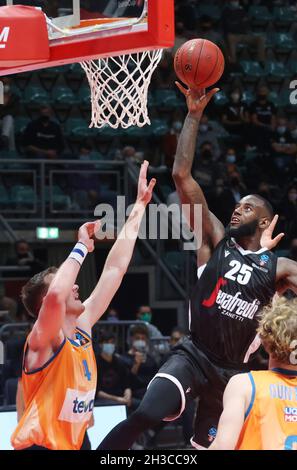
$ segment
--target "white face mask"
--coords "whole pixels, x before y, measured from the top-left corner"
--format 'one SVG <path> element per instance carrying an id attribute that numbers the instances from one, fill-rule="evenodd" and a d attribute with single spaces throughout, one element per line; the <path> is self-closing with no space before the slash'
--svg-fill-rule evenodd
<path id="1" fill-rule="evenodd" d="M 284 134 L 286 131 L 286 126 L 278 126 L 277 128 L 277 132 L 280 134 Z"/>
<path id="2" fill-rule="evenodd" d="M 133 343 L 133 347 L 139 352 L 146 352 L 147 350 L 147 346 L 145 341 L 143 340 L 135 340 Z"/>
<path id="3" fill-rule="evenodd" d="M 107 355 L 112 356 L 114 354 L 115 350 L 115 345 L 111 343 L 103 343 L 102 348 L 102 352 Z"/>
<path id="4" fill-rule="evenodd" d="M 236 161 L 236 155 L 230 154 L 231 155 L 227 155 L 226 159 L 227 163 L 235 163 Z"/>

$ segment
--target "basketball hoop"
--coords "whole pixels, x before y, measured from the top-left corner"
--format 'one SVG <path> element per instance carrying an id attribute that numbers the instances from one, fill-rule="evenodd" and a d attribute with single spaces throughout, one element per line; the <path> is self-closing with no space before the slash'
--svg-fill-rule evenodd
<path id="1" fill-rule="evenodd" d="M 107 125 L 115 129 L 119 127 L 126 128 L 133 126 L 143 127 L 145 125 L 150 123 L 147 106 L 148 90 L 152 75 L 161 60 L 163 50 L 154 50 L 102 59 L 82 62 L 81 64 L 86 73 L 89 83 L 91 91 L 92 115 L 90 127 L 100 128 Z"/>
<path id="2" fill-rule="evenodd" d="M 101 128 L 107 125 L 115 129 L 119 127 L 126 128 L 133 126 L 142 127 L 150 122 L 147 106 L 148 90 L 152 75 L 162 58 L 162 49 L 156 49 L 122 55 L 90 60 L 81 62 L 81 65 L 86 73 L 90 87 L 91 93 L 92 114 L 90 127 Z M 116 20 L 107 23 L 103 20 L 101 24 L 97 22 L 96 27 L 97 31 L 103 30 L 108 31 L 140 25 L 147 19 L 148 11 L 147 0 L 145 0 L 142 14 L 139 18 Z M 86 34 L 94 31 L 94 27 L 87 22 L 81 24 L 79 28 L 67 29 L 63 31 L 55 25 L 47 18 L 49 34 L 54 36 L 56 31 L 74 37 L 78 32 Z"/>

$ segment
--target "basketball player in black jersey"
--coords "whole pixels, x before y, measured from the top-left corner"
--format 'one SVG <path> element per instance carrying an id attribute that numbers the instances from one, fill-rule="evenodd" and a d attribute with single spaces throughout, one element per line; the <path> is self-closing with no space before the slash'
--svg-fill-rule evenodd
<path id="1" fill-rule="evenodd" d="M 189 224 L 194 229 L 194 213 L 196 205 L 202 205 L 202 244 L 198 254 L 198 280 L 191 299 L 190 327 L 191 335 L 176 346 L 172 355 L 153 379 L 138 409 L 126 420 L 113 429 L 100 445 L 99 449 L 129 449 L 140 433 L 155 426 L 162 420 L 168 421 L 178 418 L 184 410 L 188 397 L 199 397 L 199 403 L 194 436 L 191 442 L 195 448 L 208 447 L 214 438 L 219 418 L 222 411 L 222 398 L 225 386 L 233 375 L 249 370 L 249 361 L 260 344 L 256 335 L 259 311 L 271 301 L 275 293 L 291 289 L 297 293 L 297 263 L 291 260 L 277 257 L 270 250 L 280 241 L 282 233 L 272 240 L 272 233 L 278 217 L 273 218 L 273 210 L 269 202 L 257 195 L 246 196 L 235 207 L 229 226 L 225 230 L 222 224 L 209 210 L 201 188 L 191 175 L 199 124 L 204 108 L 218 89 L 211 90 L 206 96 L 204 89 L 196 93 L 177 85 L 186 97 L 189 112 L 180 136 L 173 171 L 173 178 L 182 204 L 190 204 Z"/>

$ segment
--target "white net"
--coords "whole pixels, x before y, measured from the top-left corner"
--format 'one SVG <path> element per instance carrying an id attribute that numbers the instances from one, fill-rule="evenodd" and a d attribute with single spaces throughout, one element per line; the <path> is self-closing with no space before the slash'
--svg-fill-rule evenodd
<path id="1" fill-rule="evenodd" d="M 133 126 L 143 127 L 145 125 L 150 123 L 147 106 L 148 90 L 152 75 L 160 61 L 162 56 L 162 50 L 154 50 L 125 55 L 82 62 L 81 64 L 87 75 L 91 91 L 92 114 L 91 127 L 99 128 L 108 125 L 115 129 L 119 127 L 126 128 Z"/>

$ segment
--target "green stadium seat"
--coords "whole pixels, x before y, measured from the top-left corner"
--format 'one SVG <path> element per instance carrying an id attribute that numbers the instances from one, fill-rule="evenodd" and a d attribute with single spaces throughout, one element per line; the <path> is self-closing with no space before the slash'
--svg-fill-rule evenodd
<path id="1" fill-rule="evenodd" d="M 272 33 L 271 35 L 271 39 L 276 52 L 284 52 L 288 53 L 296 49 L 296 43 L 293 37 L 290 33 Z"/>
<path id="2" fill-rule="evenodd" d="M 164 108 L 173 109 L 181 106 L 182 104 L 180 99 L 177 95 L 174 90 L 169 90 L 163 89 L 165 90 L 156 90 L 155 93 L 155 103 L 156 101 L 158 107 L 160 108 Z"/>
<path id="3" fill-rule="evenodd" d="M 288 66 L 291 73 L 295 75 L 295 76 L 291 77 L 294 78 L 297 74 L 297 59 L 293 59 L 288 62 Z"/>
<path id="4" fill-rule="evenodd" d="M 22 134 L 26 128 L 27 126 L 31 121 L 29 118 L 22 116 L 15 118 L 14 125 L 15 123 L 15 133 L 18 134 Z"/>
<path id="5" fill-rule="evenodd" d="M 213 101 L 216 106 L 223 107 L 228 104 L 229 100 L 229 98 L 228 97 L 224 91 L 220 91 L 214 95 Z"/>
<path id="6" fill-rule="evenodd" d="M 254 92 L 250 90 L 244 90 L 242 94 L 242 102 L 248 106 L 253 102 L 255 101 L 256 97 Z"/>
<path id="7" fill-rule="evenodd" d="M 169 127 L 167 123 L 167 121 L 160 119 L 155 119 L 151 121 L 151 125 L 149 128 L 149 133 L 155 137 L 161 137 L 165 135 L 169 132 Z"/>
<path id="8" fill-rule="evenodd" d="M 65 121 L 68 117 L 71 111 L 78 101 L 76 97 L 71 89 L 67 87 L 61 87 L 59 86 L 54 88 L 52 93 L 53 107 L 60 121 Z"/>
<path id="9" fill-rule="evenodd" d="M 168 252 L 163 255 L 162 258 L 165 263 L 170 270 L 174 272 L 175 275 L 180 276 L 182 270 L 184 265 L 184 259 L 182 253 L 178 251 L 171 251 L 173 252 Z"/>
<path id="10" fill-rule="evenodd" d="M 58 79 L 61 74 L 65 75 L 65 72 L 66 68 L 62 67 L 51 67 L 49 68 L 41 69 L 38 71 L 38 75 L 41 83 L 44 89 L 48 91 L 51 91 L 55 85 Z"/>
<path id="11" fill-rule="evenodd" d="M 286 78 L 290 77 L 290 72 L 283 62 L 271 61 L 267 61 L 265 66 L 265 70 L 267 75 L 267 80 L 275 82 L 279 82 Z"/>
<path id="12" fill-rule="evenodd" d="M 222 8 L 216 5 L 212 5 L 202 4 L 198 6 L 198 10 L 199 16 L 207 16 L 215 20 L 219 20 L 221 16 L 222 12 Z"/>
<path id="13" fill-rule="evenodd" d="M 255 26 L 260 26 L 265 25 L 269 22 L 273 20 L 273 16 L 270 12 L 266 6 L 260 5 L 253 5 L 249 7 L 248 14 L 252 21 L 252 25 Z"/>
<path id="14" fill-rule="evenodd" d="M 50 187 L 46 186 L 45 191 L 45 198 L 47 203 L 51 203 L 49 202 L 52 201 L 52 207 L 53 211 L 57 210 L 68 209 L 71 207 L 71 202 L 70 197 L 66 195 L 58 185 L 53 185 Z"/>
<path id="15" fill-rule="evenodd" d="M 66 137 L 70 139 L 70 140 L 77 141 L 81 140 L 85 138 L 91 137 L 95 135 L 94 129 L 90 129 L 87 121 L 81 118 L 71 118 L 67 120 L 65 127 L 65 133 Z"/>
<path id="16" fill-rule="evenodd" d="M 266 74 L 265 70 L 261 67 L 259 63 L 255 61 L 243 61 L 239 61 L 244 73 L 244 80 L 252 82 L 254 82 L 266 76 Z"/>
<path id="17" fill-rule="evenodd" d="M 297 21 L 297 12 L 291 8 L 283 6 L 281 7 L 274 7 L 273 12 L 274 18 L 274 22 L 276 26 L 285 27 L 290 26 L 293 22 Z"/>
<path id="18" fill-rule="evenodd" d="M 12 203 L 18 206 L 19 207 L 25 207 L 33 209 L 34 205 L 36 201 L 36 195 L 32 187 L 27 185 L 16 185 L 11 188 L 10 195 Z"/>
<path id="19" fill-rule="evenodd" d="M 150 132 L 150 126 L 145 125 L 144 127 L 132 126 L 122 131 L 122 135 L 123 139 L 127 138 L 132 138 L 139 139 L 148 137 Z"/>
<path id="20" fill-rule="evenodd" d="M 43 104 L 50 103 L 50 97 L 49 93 L 39 86 L 28 86 L 25 91 L 24 98 L 24 104 L 27 106 L 33 105 L 37 105 L 39 106 Z"/>
<path id="21" fill-rule="evenodd" d="M 2 207 L 4 209 L 8 207 L 10 203 L 10 200 L 9 195 L 5 187 L 4 186 L 0 184 L 0 207 Z"/>
<path id="22" fill-rule="evenodd" d="M 268 100 L 271 101 L 277 108 L 279 105 L 279 93 L 276 92 L 276 91 L 272 91 L 269 93 Z"/>

